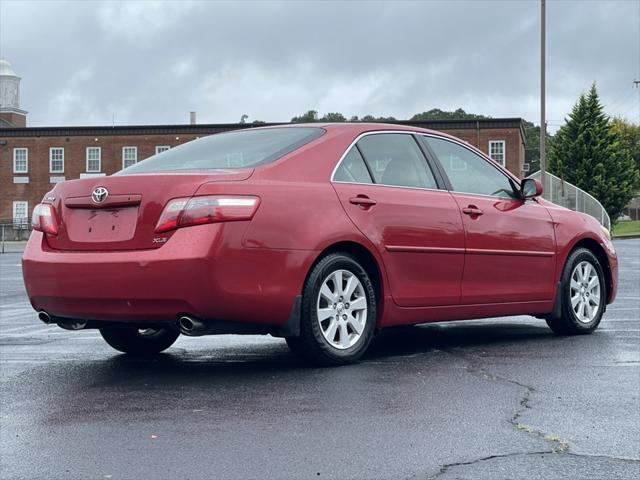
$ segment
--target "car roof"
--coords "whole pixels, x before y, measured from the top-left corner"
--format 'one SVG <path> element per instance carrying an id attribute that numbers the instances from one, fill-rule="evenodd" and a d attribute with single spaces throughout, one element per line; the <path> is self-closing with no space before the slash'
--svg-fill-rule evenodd
<path id="1" fill-rule="evenodd" d="M 340 132 L 348 132 L 357 136 L 365 132 L 386 131 L 392 131 L 411 132 L 433 134 L 458 140 L 457 138 L 443 132 L 423 128 L 415 126 L 391 123 L 378 123 L 356 122 L 324 123 L 319 122 L 317 123 L 309 123 L 285 124 L 266 128 L 317 127 L 323 128 L 328 131 L 339 133 Z"/>

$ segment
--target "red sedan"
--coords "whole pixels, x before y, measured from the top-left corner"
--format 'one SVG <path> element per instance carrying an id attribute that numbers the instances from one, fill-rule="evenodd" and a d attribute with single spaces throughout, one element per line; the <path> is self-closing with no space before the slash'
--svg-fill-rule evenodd
<path id="1" fill-rule="evenodd" d="M 543 201 L 538 181 L 518 179 L 475 148 L 448 135 L 418 128 L 379 124 L 334 124 L 259 128 L 212 135 L 159 154 L 108 177 L 74 180 L 58 184 L 33 211 L 33 231 L 22 260 L 27 293 L 41 320 L 69 329 L 98 328 L 109 345 L 125 353 L 154 354 L 171 346 L 180 334 L 261 333 L 284 337 L 293 351 L 316 363 L 334 365 L 355 361 L 365 352 L 375 332 L 383 327 L 450 320 L 528 314 L 545 319 L 553 331 L 560 334 L 586 334 L 596 329 L 617 291 L 617 258 L 608 233 L 594 218 Z"/>

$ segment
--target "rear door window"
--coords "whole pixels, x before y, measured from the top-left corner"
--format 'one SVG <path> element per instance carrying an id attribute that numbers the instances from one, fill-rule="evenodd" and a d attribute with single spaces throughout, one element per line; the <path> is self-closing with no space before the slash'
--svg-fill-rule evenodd
<path id="1" fill-rule="evenodd" d="M 335 173 L 334 178 L 335 181 L 354 183 L 373 183 L 364 161 L 356 146 L 353 146 L 349 151 L 340 164 Z"/>
<path id="2" fill-rule="evenodd" d="M 418 145 L 412 135 L 397 133 L 383 133 L 364 136 L 358 141 L 357 145 L 365 159 L 374 178 L 374 182 L 381 185 L 436 189 L 437 183 Z"/>

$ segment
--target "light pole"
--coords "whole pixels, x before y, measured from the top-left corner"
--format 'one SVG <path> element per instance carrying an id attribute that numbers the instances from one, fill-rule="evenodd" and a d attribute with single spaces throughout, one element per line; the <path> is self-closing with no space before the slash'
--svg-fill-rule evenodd
<path id="1" fill-rule="evenodd" d="M 541 44 L 540 85 L 540 168 L 540 180 L 543 186 L 543 195 L 549 199 L 547 190 L 546 173 L 546 128 L 545 95 L 545 30 L 546 14 L 545 10 L 546 4 L 546 0 L 541 0 Z"/>

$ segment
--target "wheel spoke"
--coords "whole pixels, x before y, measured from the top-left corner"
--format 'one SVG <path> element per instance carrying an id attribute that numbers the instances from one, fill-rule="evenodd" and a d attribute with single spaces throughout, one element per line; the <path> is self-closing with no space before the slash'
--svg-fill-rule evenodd
<path id="1" fill-rule="evenodd" d="M 589 297 L 589 302 L 593 303 L 594 305 L 599 306 L 600 302 L 600 296 L 598 295 L 591 294 Z"/>
<path id="2" fill-rule="evenodd" d="M 590 291 L 596 286 L 599 286 L 599 279 L 597 275 L 594 275 L 589 281 L 587 289 Z"/>
<path id="3" fill-rule="evenodd" d="M 571 289 L 574 290 L 579 291 L 581 286 L 579 285 L 581 284 L 574 279 L 572 279 L 571 282 Z"/>
<path id="4" fill-rule="evenodd" d="M 350 304 L 351 310 L 362 310 L 367 308 L 366 298 L 364 297 L 360 297 L 353 300 Z"/>
<path id="5" fill-rule="evenodd" d="M 358 286 L 359 282 L 356 276 L 354 275 L 348 279 L 347 284 L 344 291 L 344 295 L 345 301 L 349 301 L 354 292 Z"/>
<path id="6" fill-rule="evenodd" d="M 581 297 L 579 293 L 572 297 L 571 298 L 571 303 L 574 310 L 575 312 L 575 308 L 578 303 L 579 301 L 580 303 Z"/>
<path id="7" fill-rule="evenodd" d="M 353 328 L 356 333 L 356 334 L 361 335 L 363 331 L 363 327 L 359 320 L 352 315 L 349 315 L 347 321 L 349 325 Z"/>
<path id="8" fill-rule="evenodd" d="M 339 327 L 340 333 L 339 332 L 340 339 L 340 343 L 343 348 L 348 348 L 350 345 L 349 336 L 346 324 L 345 323 L 341 323 Z"/>
<path id="9" fill-rule="evenodd" d="M 335 310 L 332 308 L 322 308 L 324 309 L 319 309 L 317 310 L 318 314 L 318 320 L 321 322 L 325 321 L 328 318 L 335 316 Z"/>
<path id="10" fill-rule="evenodd" d="M 320 292 L 321 296 L 322 296 L 330 302 L 333 303 L 337 300 L 337 295 L 329 289 L 329 288 L 326 282 L 322 285 Z"/>
<path id="11" fill-rule="evenodd" d="M 584 275 L 583 277 L 585 282 L 589 281 L 589 280 L 591 276 L 591 272 L 592 268 L 590 263 L 586 263 L 585 261 L 584 268 Z"/>
<path id="12" fill-rule="evenodd" d="M 583 318 L 587 317 L 587 304 L 585 300 L 584 299 L 581 301 L 580 310 L 580 316 Z"/>
<path id="13" fill-rule="evenodd" d="M 335 292 L 336 296 L 342 296 L 343 294 L 343 279 L 342 270 L 338 270 L 334 272 L 333 276 Z"/>
<path id="14" fill-rule="evenodd" d="M 326 338 L 330 340 L 330 341 L 334 341 L 336 333 L 336 331 L 338 327 L 338 321 L 334 319 L 332 319 L 328 327 L 324 333 Z"/>

